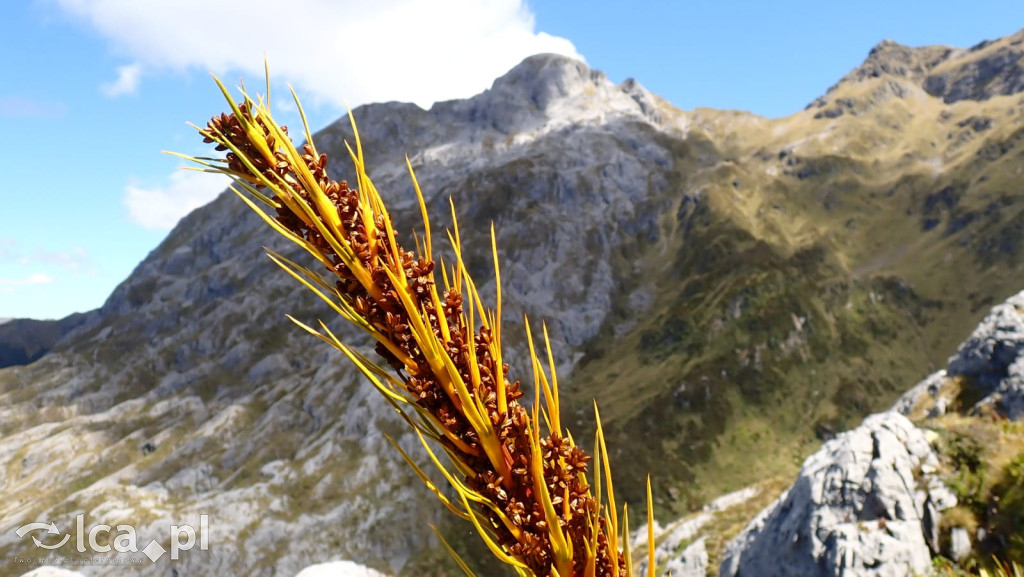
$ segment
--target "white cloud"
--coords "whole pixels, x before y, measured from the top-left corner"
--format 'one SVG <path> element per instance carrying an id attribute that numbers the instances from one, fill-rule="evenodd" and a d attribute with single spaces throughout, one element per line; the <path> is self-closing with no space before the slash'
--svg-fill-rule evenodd
<path id="1" fill-rule="evenodd" d="M 155 230 L 169 230 L 186 214 L 212 200 L 230 184 L 230 180 L 225 176 L 192 171 L 180 170 L 171 174 L 167 186 L 162 188 L 145 188 L 134 185 L 126 186 L 125 191 L 124 203 L 128 210 L 131 220 L 145 228 Z"/>
<path id="2" fill-rule="evenodd" d="M 48 284 L 54 282 L 53 277 L 40 273 L 33 273 L 27 277 L 15 279 L 5 278 L 0 278 L 0 286 L 8 287 L 37 285 L 42 284 Z"/>
<path id="3" fill-rule="evenodd" d="M 30 256 L 22 259 L 22 263 L 56 265 L 72 272 L 90 275 L 96 274 L 95 264 L 86 250 L 78 246 L 73 246 L 67 251 L 53 251 L 41 249 L 34 250 Z"/>
<path id="4" fill-rule="evenodd" d="M 0 238 L 0 259 L 4 259 L 13 258 L 18 252 L 20 243 L 16 238 L 10 237 Z"/>
<path id="5" fill-rule="evenodd" d="M 138 63 L 129 65 L 116 67 L 118 77 L 114 82 L 102 84 L 100 87 L 101 92 L 109 97 L 115 97 L 128 94 L 134 94 L 138 88 L 141 70 L 141 66 Z"/>
<path id="6" fill-rule="evenodd" d="M 88 251 L 79 246 L 72 246 L 66 250 L 50 250 L 39 246 L 29 252 L 24 249 L 21 242 L 14 238 L 8 238 L 0 238 L 0 263 L 12 262 L 28 266 L 57 266 L 77 274 L 94 275 L 98 272 L 96 265 Z"/>
<path id="7" fill-rule="evenodd" d="M 301 95 L 312 95 L 316 101 L 338 105 L 393 100 L 412 101 L 425 106 L 438 100 L 470 96 L 490 86 L 492 81 L 527 56 L 541 52 L 554 52 L 580 58 L 571 41 L 536 31 L 534 17 L 524 0 L 380 0 L 373 2 L 354 0 L 296 0 L 286 3 L 270 0 L 251 0 L 242 3 L 201 0 L 149 0 L 143 10 L 135 0 L 51 0 L 66 12 L 84 20 L 107 37 L 118 52 L 151 69 L 164 68 L 243 73 L 251 86 L 261 86 L 264 52 L 268 57 L 274 78 L 292 83 Z"/>

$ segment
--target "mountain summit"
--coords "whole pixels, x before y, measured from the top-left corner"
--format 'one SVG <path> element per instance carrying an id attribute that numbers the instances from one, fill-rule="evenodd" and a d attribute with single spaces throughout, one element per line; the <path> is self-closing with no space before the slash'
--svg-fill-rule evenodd
<path id="1" fill-rule="evenodd" d="M 897 83 L 908 83 L 949 104 L 963 100 L 984 101 L 999 96 L 1006 96 L 1024 91 L 1024 29 L 1014 35 L 996 40 L 982 42 L 968 49 L 963 49 L 941 46 L 909 47 L 890 40 L 884 40 L 872 49 L 864 63 L 843 78 L 840 83 L 829 89 L 829 94 L 845 86 L 860 84 L 873 79 L 881 79 Z M 821 98 L 811 106 L 824 102 Z"/>

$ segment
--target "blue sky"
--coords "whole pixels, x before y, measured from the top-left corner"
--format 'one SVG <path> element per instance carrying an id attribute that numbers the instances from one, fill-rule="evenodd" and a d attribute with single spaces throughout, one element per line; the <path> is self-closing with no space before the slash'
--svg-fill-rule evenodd
<path id="1" fill-rule="evenodd" d="M 3 3 L 0 12 L 0 121 L 8 133 L 0 143 L 4 179 L 0 189 L 0 317 L 54 318 L 99 307 L 116 285 L 163 239 L 179 217 L 213 197 L 224 185 L 212 177 L 175 171 L 180 162 L 159 153 L 164 148 L 193 154 L 206 151 L 185 121 L 200 124 L 223 108 L 209 71 L 232 83 L 244 77 L 252 87 L 259 85 L 264 51 L 276 81 L 292 83 L 303 99 L 315 130 L 343 113 L 345 104 L 407 99 L 426 107 L 435 100 L 471 96 L 530 53 L 552 51 L 579 56 L 617 82 L 632 77 L 686 111 L 700 106 L 749 110 L 767 116 L 784 116 L 802 108 L 864 59 L 871 47 L 886 37 L 909 45 L 942 44 L 966 47 L 983 40 L 1008 35 L 1024 27 L 1024 3 L 1019 0 L 958 2 L 897 0 L 848 3 L 773 1 L 612 2 L 568 0 L 384 0 L 376 2 L 298 0 L 288 3 L 254 0 L 246 3 L 211 0 L 30 0 Z M 274 113 L 286 124 L 296 125 L 295 111 L 285 105 Z"/>

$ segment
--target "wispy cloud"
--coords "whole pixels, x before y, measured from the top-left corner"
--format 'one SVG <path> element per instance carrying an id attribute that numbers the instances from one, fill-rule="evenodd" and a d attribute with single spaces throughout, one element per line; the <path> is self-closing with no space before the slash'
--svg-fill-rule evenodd
<path id="1" fill-rule="evenodd" d="M 48 275 L 41 273 L 33 273 L 26 277 L 22 278 L 4 278 L 0 277 L 0 287 L 5 287 L 10 288 L 14 287 L 47 284 L 54 282 L 54 278 Z"/>
<path id="2" fill-rule="evenodd" d="M 75 273 L 91 274 L 95 274 L 95 264 L 86 250 L 77 246 L 65 251 L 51 251 L 39 249 L 32 252 L 27 259 L 33 264 L 39 264 L 56 265 Z"/>
<path id="3" fill-rule="evenodd" d="M 0 277 L 0 293 L 12 294 L 17 292 L 19 288 L 28 286 L 53 283 L 54 279 L 47 275 L 40 273 L 36 273 L 24 278 L 6 278 Z"/>
<path id="4" fill-rule="evenodd" d="M 184 216 L 193 210 L 209 202 L 226 189 L 230 182 L 226 177 L 191 171 L 180 170 L 171 174 L 166 185 L 161 187 L 146 187 L 130 185 L 125 188 L 124 203 L 128 210 L 130 218 L 142 227 L 153 230 L 170 230 Z"/>
<path id="5" fill-rule="evenodd" d="M 96 275 L 96 264 L 89 253 L 83 248 L 78 246 L 73 246 L 67 250 L 49 250 L 38 247 L 27 251 L 18 240 L 13 238 L 0 238 L 0 262 L 13 262 L 21 265 L 36 266 L 42 265 L 51 266 L 56 266 L 77 274 Z"/>
<path id="6" fill-rule="evenodd" d="M 438 100 L 470 96 L 489 86 L 493 80 L 525 57 L 542 51 L 580 57 L 570 40 L 537 31 L 534 16 L 525 0 L 383 0 L 375 3 L 356 0 L 294 0 L 286 5 L 274 0 L 249 0 L 243 4 L 197 0 L 150 0 L 142 11 L 135 0 L 50 0 L 66 12 L 84 20 L 107 37 L 118 50 L 147 68 L 198 69 L 217 72 L 236 71 L 246 74 L 254 86 L 263 72 L 263 54 L 268 55 L 272 73 L 323 103 L 356 105 L 373 101 L 402 100 L 427 105 Z M 302 37 L 314 43 L 315 49 L 289 32 L 295 22 L 301 22 Z"/>
<path id="7" fill-rule="evenodd" d="M 116 67 L 117 75 L 117 79 L 113 82 L 102 84 L 100 87 L 101 92 L 108 97 L 116 97 L 129 94 L 134 94 L 138 88 L 141 72 L 141 67 L 138 63 L 129 65 Z"/>
<path id="8" fill-rule="evenodd" d="M 18 240 L 14 238 L 0 238 L 0 260 L 6 260 L 14 258 L 14 255 L 18 254 L 20 244 Z"/>
<path id="9" fill-rule="evenodd" d="M 38 118 L 42 119 L 59 118 L 67 112 L 66 104 L 56 101 L 32 99 L 14 96 L 0 98 L 0 116 L 11 118 Z"/>

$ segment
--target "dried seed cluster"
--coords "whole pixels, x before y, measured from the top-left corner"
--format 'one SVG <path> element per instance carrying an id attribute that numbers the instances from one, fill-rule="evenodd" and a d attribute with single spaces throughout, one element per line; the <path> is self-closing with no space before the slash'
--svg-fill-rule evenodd
<path id="1" fill-rule="evenodd" d="M 469 468 L 464 482 L 491 502 L 501 515 L 488 507 L 478 509 L 490 522 L 497 542 L 538 576 L 549 576 L 555 563 L 550 523 L 558 523 L 573 550 L 572 575 L 586 575 L 586 552 L 597 530 L 596 576 L 625 577 L 625 561 L 609 552 L 608 527 L 595 522 L 598 506 L 585 479 L 590 457 L 556 431 L 540 439 L 540 454 L 535 453 L 531 428 L 539 426 L 520 403 L 520 382 L 508 382 L 508 364 L 499 367 L 492 355 L 492 334 L 486 327 L 467 327 L 461 291 L 453 287 L 439 293 L 434 285 L 434 262 L 402 249 L 387 232 L 391 225 L 387 212 L 367 214 L 367 205 L 345 181 L 335 182 L 326 175 L 327 157 L 306 143 L 302 150 L 303 167 L 294 166 L 292 157 L 278 149 L 272 130 L 248 102 L 238 105 L 245 124 L 233 113 L 213 117 L 201 134 L 221 151 L 231 149 L 225 158 L 230 172 L 260 188 L 263 179 L 290 187 L 293 194 L 317 208 L 317 218 L 339 220 L 342 238 L 370 278 L 359 278 L 317 226 L 311 225 L 308 215 L 298 215 L 281 196 L 273 196 L 277 209 L 276 220 L 285 228 L 317 248 L 336 277 L 337 292 L 357 314 L 387 337 L 388 345 L 379 342 L 377 351 L 401 378 L 413 402 L 426 409 L 445 433 L 441 442 Z M 452 395 L 423 353 L 415 337 L 407 307 L 393 281 L 396 270 L 402 270 L 412 294 L 412 304 L 425 318 L 475 399 L 482 399 L 492 430 L 497 432 L 501 455 L 487 453 L 458 396 Z M 557 518 L 549 519 L 535 493 L 534 462 L 540 458 L 544 478 Z M 329 200 L 328 215 L 311 198 L 306 188 L 309 174 Z"/>

